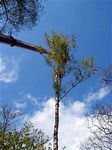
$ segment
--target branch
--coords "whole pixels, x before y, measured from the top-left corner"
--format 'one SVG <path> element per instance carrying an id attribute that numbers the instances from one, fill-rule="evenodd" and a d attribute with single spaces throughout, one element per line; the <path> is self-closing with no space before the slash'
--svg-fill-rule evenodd
<path id="1" fill-rule="evenodd" d="M 82 80 L 82 79 L 76 83 L 71 86 L 73 87 L 70 87 L 68 91 L 60 98 L 60 101 L 74 88 L 75 87 L 82 81 Z"/>
<path id="2" fill-rule="evenodd" d="M 78 80 L 77 78 L 76 80 L 73 84 L 72 82 L 72 88 L 71 86 L 68 90 L 60 99 L 61 100 L 75 87 L 80 83 L 83 81 L 84 81 L 89 78 L 93 73 L 94 75 L 94 72 L 90 72 L 89 77 L 87 73 L 88 73 L 86 70 L 82 76 L 81 74 L 81 78 Z"/>
<path id="3" fill-rule="evenodd" d="M 6 5 L 4 0 L 2 0 L 4 6 L 5 14 L 8 21 L 9 18 L 7 12 L 7 10 Z"/>

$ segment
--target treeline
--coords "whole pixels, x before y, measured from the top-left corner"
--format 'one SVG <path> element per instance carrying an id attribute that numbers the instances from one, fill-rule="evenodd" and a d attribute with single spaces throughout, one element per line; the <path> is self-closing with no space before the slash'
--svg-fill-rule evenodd
<path id="1" fill-rule="evenodd" d="M 46 150 L 45 145 L 49 140 L 48 138 L 42 130 L 35 128 L 33 124 L 31 122 L 27 121 L 23 122 L 23 124 L 22 125 L 22 120 L 23 114 L 20 112 L 14 112 L 7 106 L 3 106 L 0 110 L 0 150 Z"/>

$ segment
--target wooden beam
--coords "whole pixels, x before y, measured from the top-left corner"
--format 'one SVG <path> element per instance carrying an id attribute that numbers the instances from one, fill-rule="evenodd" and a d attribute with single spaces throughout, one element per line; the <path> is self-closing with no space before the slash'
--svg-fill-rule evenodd
<path id="1" fill-rule="evenodd" d="M 50 52 L 45 49 L 39 46 L 34 45 L 20 40 L 16 39 L 11 36 L 7 36 L 7 35 L 0 34 L 0 42 L 6 44 L 7 44 L 11 46 L 15 46 L 27 49 L 28 50 L 29 50 L 41 53 L 42 54 L 50 54 L 48 53 Z"/>

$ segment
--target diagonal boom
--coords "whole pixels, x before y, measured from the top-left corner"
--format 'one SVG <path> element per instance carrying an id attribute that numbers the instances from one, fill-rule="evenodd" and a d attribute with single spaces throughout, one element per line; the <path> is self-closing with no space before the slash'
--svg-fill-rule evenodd
<path id="1" fill-rule="evenodd" d="M 11 36 L 7 36 L 7 35 L 0 34 L 0 42 L 6 44 L 10 45 L 11 46 L 15 46 L 27 49 L 28 50 L 29 50 L 41 53 L 42 54 L 49 54 L 49 52 L 45 49 L 39 46 L 34 45 L 20 40 L 16 39 Z"/>

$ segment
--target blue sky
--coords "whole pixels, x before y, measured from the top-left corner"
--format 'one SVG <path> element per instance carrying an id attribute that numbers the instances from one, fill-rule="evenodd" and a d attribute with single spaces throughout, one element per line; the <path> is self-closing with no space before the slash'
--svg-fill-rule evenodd
<path id="1" fill-rule="evenodd" d="M 112 45 L 111 41 L 112 29 L 112 0 L 49 0 L 44 3 L 45 9 L 45 13 L 40 19 L 38 26 L 29 31 L 22 31 L 14 37 L 35 44 L 40 44 L 47 49 L 44 37 L 44 33 L 46 32 L 50 35 L 52 30 L 54 30 L 59 33 L 62 33 L 66 35 L 70 35 L 75 34 L 77 43 L 77 46 L 75 54 L 79 60 L 85 59 L 89 56 L 93 56 L 95 60 L 96 65 L 103 69 L 111 64 L 112 64 Z M 8 104 L 10 106 L 15 109 L 20 109 L 30 115 L 35 114 L 39 110 L 45 112 L 44 109 L 50 100 L 54 95 L 52 87 L 51 72 L 49 68 L 45 63 L 44 59 L 40 54 L 23 49 L 15 47 L 10 47 L 6 45 L 0 44 L 0 74 L 0 105 Z M 78 101 L 81 106 L 84 104 L 84 109 L 87 105 L 87 100 L 90 101 L 88 105 L 96 103 L 111 103 L 108 95 L 109 91 L 108 89 L 100 89 L 98 81 L 104 72 L 100 71 L 95 76 L 81 84 L 72 91 L 63 102 L 64 107 L 66 106 L 69 110 L 71 107 L 71 103 L 74 103 Z M 42 103 L 45 102 L 45 104 Z"/>

